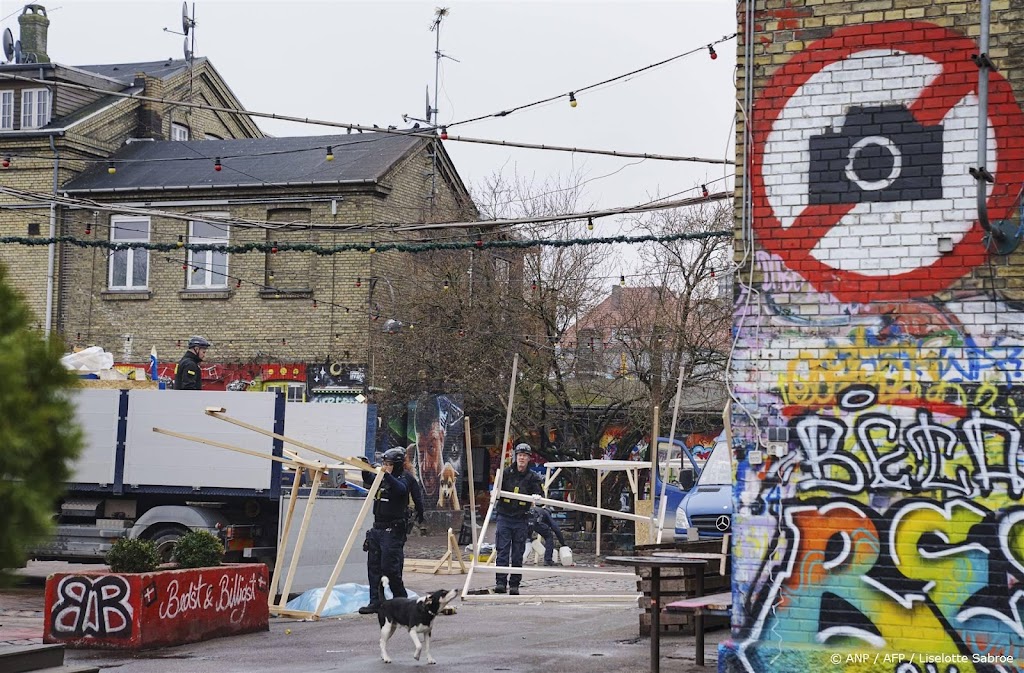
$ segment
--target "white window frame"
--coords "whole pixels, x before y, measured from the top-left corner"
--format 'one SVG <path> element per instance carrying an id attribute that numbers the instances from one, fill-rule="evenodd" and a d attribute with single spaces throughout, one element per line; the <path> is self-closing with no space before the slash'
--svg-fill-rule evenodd
<path id="1" fill-rule="evenodd" d="M 130 248 L 120 251 L 116 250 L 112 251 L 109 258 L 108 281 L 108 289 L 116 291 L 124 291 L 147 290 L 150 268 L 149 251 L 144 248 Z M 150 219 L 146 217 L 113 215 L 111 218 L 110 235 L 112 243 L 137 242 L 150 242 Z M 114 280 L 115 265 L 121 257 L 120 253 L 124 253 L 125 266 L 125 285 L 115 285 Z M 134 278 L 135 257 L 143 255 L 146 261 L 146 278 L 140 280 Z M 116 236 L 119 227 L 125 227 L 123 235 Z"/>
<path id="2" fill-rule="evenodd" d="M 306 402 L 306 384 L 299 382 L 274 382 L 263 385 L 264 391 L 280 391 L 284 393 L 286 402 Z"/>
<path id="3" fill-rule="evenodd" d="M 188 126 L 176 123 L 171 123 L 171 141 L 186 141 L 190 140 L 190 131 Z"/>
<path id="4" fill-rule="evenodd" d="M 14 90 L 2 90 L 0 93 L 0 130 L 14 130 Z"/>
<path id="5" fill-rule="evenodd" d="M 222 273 L 223 281 L 215 283 L 213 279 L 214 271 L 209 250 L 198 251 L 189 249 L 188 254 L 188 271 L 187 288 L 192 289 L 204 290 L 213 289 L 222 290 L 228 288 L 229 254 L 224 252 L 224 264 Z M 220 237 L 200 237 L 193 234 L 196 220 L 202 221 L 212 224 L 207 218 L 227 218 L 229 213 L 204 213 L 195 215 L 196 219 L 189 222 L 188 240 L 189 244 L 208 244 L 228 246 L 230 236 L 230 225 L 216 223 L 216 226 L 224 228 L 224 235 Z M 195 270 L 198 265 L 199 271 Z"/>
<path id="6" fill-rule="evenodd" d="M 28 129 L 42 128 L 50 122 L 51 116 L 50 112 L 51 100 L 49 89 L 43 88 L 36 89 L 26 89 L 22 91 L 21 106 L 21 129 Z"/>

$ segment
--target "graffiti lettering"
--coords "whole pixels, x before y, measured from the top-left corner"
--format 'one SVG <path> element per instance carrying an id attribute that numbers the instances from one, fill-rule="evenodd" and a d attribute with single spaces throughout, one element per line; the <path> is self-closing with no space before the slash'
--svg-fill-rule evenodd
<path id="1" fill-rule="evenodd" d="M 230 619 L 233 624 L 241 621 L 245 613 L 245 609 L 250 602 L 256 599 L 257 591 L 257 579 L 256 574 L 247 579 L 239 575 L 223 575 L 219 582 L 219 594 L 215 609 L 219 612 L 231 609 Z"/>
<path id="2" fill-rule="evenodd" d="M 919 408 L 912 410 L 913 420 L 904 426 L 904 416 L 911 411 L 902 406 L 885 412 L 879 407 L 856 417 L 851 431 L 843 420 L 820 415 L 816 410 L 799 415 L 790 423 L 803 456 L 802 466 L 808 474 L 797 485 L 801 491 L 824 489 L 856 494 L 878 488 L 944 493 L 954 496 L 990 496 L 998 484 L 1005 485 L 1008 494 L 1015 500 L 1024 495 L 1024 454 L 1021 450 L 1021 430 L 1009 422 L 983 416 L 975 409 L 953 429 L 937 422 L 931 410 Z"/>
<path id="3" fill-rule="evenodd" d="M 130 638 L 132 634 L 133 608 L 130 603 L 130 588 L 123 578 L 116 576 L 91 577 L 70 575 L 61 579 L 56 590 L 58 598 L 51 611 L 51 626 L 53 632 L 71 636 L 84 637 Z"/>
<path id="4" fill-rule="evenodd" d="M 172 580 L 168 585 L 166 597 L 162 600 L 159 606 L 159 614 L 161 618 L 171 619 L 190 611 L 213 608 L 214 604 L 213 595 L 213 587 L 202 579 L 202 574 L 196 580 L 190 583 L 187 589 L 181 590 L 177 579 Z"/>

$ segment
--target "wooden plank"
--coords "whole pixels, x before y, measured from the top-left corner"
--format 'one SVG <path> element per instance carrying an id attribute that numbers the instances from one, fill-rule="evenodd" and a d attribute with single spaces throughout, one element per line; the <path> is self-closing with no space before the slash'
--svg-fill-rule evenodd
<path id="1" fill-rule="evenodd" d="M 293 519 L 298 494 L 303 473 L 303 467 L 297 467 L 294 476 L 282 533 L 278 543 L 273 574 L 270 585 L 271 589 L 268 597 L 271 607 L 273 607 L 273 598 L 277 590 L 280 571 L 284 563 L 285 550 Z M 281 608 L 287 603 L 288 598 L 286 594 L 281 594 Z"/>
<path id="2" fill-rule="evenodd" d="M 289 596 L 298 562 L 307 532 L 323 473 L 323 471 L 318 469 L 313 471 L 311 488 L 308 501 L 305 506 L 304 515 L 299 530 L 291 561 L 282 592 L 282 596 Z M 325 592 L 325 597 L 329 592 L 329 590 Z"/>
<path id="3" fill-rule="evenodd" d="M 270 613 L 275 616 L 288 617 L 302 619 L 310 619 L 317 622 L 319 618 L 314 612 L 286 609 L 274 606 L 270 606 Z"/>

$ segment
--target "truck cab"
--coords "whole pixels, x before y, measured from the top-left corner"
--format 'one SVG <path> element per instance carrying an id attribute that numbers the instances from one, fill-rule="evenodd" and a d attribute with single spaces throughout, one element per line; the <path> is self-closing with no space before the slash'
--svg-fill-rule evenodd
<path id="1" fill-rule="evenodd" d="M 678 502 L 675 510 L 675 539 L 718 538 L 731 531 L 733 508 L 732 492 L 733 488 L 733 465 L 731 449 L 723 433 L 716 439 L 714 447 L 694 485 Z"/>

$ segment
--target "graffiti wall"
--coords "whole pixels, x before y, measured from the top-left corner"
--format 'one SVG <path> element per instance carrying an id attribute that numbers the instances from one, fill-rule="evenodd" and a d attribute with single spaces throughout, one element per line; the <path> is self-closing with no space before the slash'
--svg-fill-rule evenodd
<path id="1" fill-rule="evenodd" d="M 979 124 L 977 6 L 894 2 L 804 3 L 755 3 L 751 48 L 756 60 L 749 157 L 750 234 L 738 243 L 737 259 L 744 259 L 735 317 L 733 447 L 737 463 L 734 532 L 734 603 L 731 640 L 720 648 L 719 671 L 762 672 L 824 671 L 910 673 L 1024 672 L 1024 308 L 1020 294 L 1024 250 L 1000 255 L 986 238 L 976 199 L 979 131 L 987 143 L 984 207 L 989 220 L 1013 232 L 1021 225 L 1020 196 L 1024 181 L 1023 75 L 990 74 L 984 121 Z M 1024 55 L 1024 14 L 993 2 L 991 54 L 1019 63 Z"/>
<path id="2" fill-rule="evenodd" d="M 269 630 L 268 569 L 264 564 L 240 564 L 200 569 L 173 570 L 142 574 L 58 573 L 47 578 L 45 611 L 47 618 L 44 635 L 44 642 L 87 648 L 137 649 L 174 645 L 222 636 Z"/>

